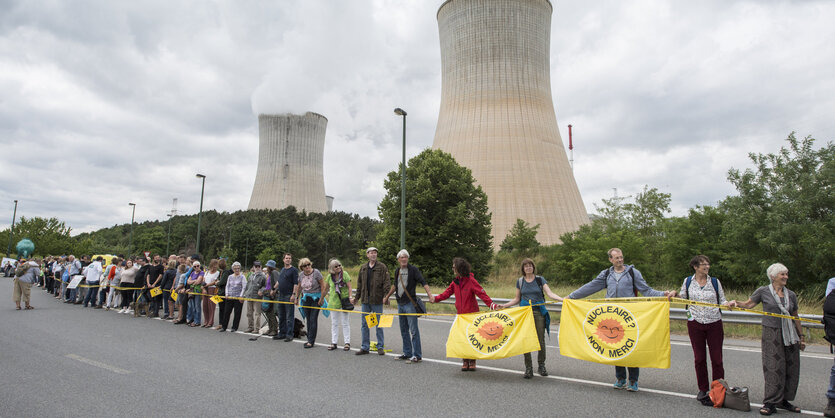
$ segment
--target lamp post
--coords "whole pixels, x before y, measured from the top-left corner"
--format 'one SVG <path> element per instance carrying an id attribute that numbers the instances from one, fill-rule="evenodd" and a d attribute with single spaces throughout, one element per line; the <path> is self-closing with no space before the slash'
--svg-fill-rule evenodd
<path id="1" fill-rule="evenodd" d="M 206 176 L 198 173 L 195 177 L 203 179 L 202 180 L 200 204 L 198 219 L 198 226 L 196 246 L 196 252 L 199 256 L 200 252 L 200 236 L 201 230 L 202 210 Z"/>
<path id="2" fill-rule="evenodd" d="M 170 248 L 170 242 L 171 226 L 173 214 L 169 213 L 168 215 L 167 213 L 168 221 L 168 232 L 167 241 L 166 252 L 166 256 L 170 254 L 169 250 Z"/>
<path id="3" fill-rule="evenodd" d="M 132 257 L 133 243 L 132 245 L 133 228 L 135 216 L 135 210 L 136 204 L 131 202 L 128 206 L 132 206 L 132 215 L 130 229 L 130 241 L 128 257 Z"/>
<path id="4" fill-rule="evenodd" d="M 14 225 L 15 225 L 16 217 L 16 211 L 18 203 L 18 200 L 14 200 L 14 205 L 13 220 L 10 228 L 9 235 L 9 240 L 7 250 L 7 257 L 9 257 L 10 259 L 11 254 L 10 252 L 13 239 Z"/>
<path id="5" fill-rule="evenodd" d="M 401 179 L 401 205 L 400 240 L 400 248 L 405 250 L 405 205 L 406 193 L 405 189 L 406 185 L 406 159 L 405 155 L 406 137 L 406 120 L 407 112 L 400 108 L 395 108 L 394 111 L 395 114 L 403 117 L 402 154 Z"/>

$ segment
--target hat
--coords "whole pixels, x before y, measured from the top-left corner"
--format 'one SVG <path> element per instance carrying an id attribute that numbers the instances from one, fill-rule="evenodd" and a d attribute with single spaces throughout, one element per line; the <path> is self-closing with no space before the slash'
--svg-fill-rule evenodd
<path id="1" fill-rule="evenodd" d="M 273 268 L 277 267 L 276 266 L 276 262 L 273 260 L 268 260 L 266 264 L 266 267 Z"/>
<path id="2" fill-rule="evenodd" d="M 377 251 L 379 250 L 375 247 L 370 247 L 366 250 L 366 254 L 367 254 L 372 251 Z"/>
<path id="3" fill-rule="evenodd" d="M 261 267 L 259 266 L 261 266 L 261 262 L 256 260 L 256 261 L 253 262 L 253 266 Z"/>

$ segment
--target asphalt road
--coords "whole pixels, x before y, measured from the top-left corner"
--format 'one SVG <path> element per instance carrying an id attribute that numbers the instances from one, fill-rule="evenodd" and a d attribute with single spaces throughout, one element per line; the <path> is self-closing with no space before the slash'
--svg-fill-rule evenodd
<path id="1" fill-rule="evenodd" d="M 695 400 L 696 387 L 690 345 L 685 335 L 672 337 L 672 367 L 667 370 L 642 368 L 639 393 L 612 390 L 614 367 L 559 356 L 555 326 L 548 341 L 548 378 L 522 379 L 522 357 L 478 363 L 477 373 L 461 373 L 459 359 L 445 359 L 445 344 L 451 319 L 420 319 L 424 362 L 410 365 L 393 359 L 402 346 L 397 322 L 385 331 L 387 347 L 394 350 L 386 355 L 354 356 L 354 352 L 328 351 L 324 348 L 330 341 L 330 319 L 320 318 L 318 347 L 303 350 L 302 341 L 280 342 L 265 338 L 249 341 L 250 335 L 225 333 L 132 316 L 60 303 L 38 288 L 33 288 L 32 311 L 14 311 L 11 279 L 0 279 L 0 336 L 0 417 L 61 416 L 372 416 L 508 416 L 729 416 L 758 415 L 755 409 L 748 413 L 704 407 Z M 752 404 L 761 402 L 763 389 L 759 341 L 725 340 L 725 373 L 732 385 L 749 386 Z M 801 356 L 801 384 L 795 404 L 817 416 L 826 404 L 825 393 L 833 360 L 826 347 L 814 346 Z M 360 344 L 360 315 L 351 315 L 352 345 L 356 351 Z"/>

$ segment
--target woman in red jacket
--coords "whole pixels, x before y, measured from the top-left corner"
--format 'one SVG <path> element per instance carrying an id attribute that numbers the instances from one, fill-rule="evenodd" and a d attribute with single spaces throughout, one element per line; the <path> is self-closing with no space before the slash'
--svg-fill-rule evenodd
<path id="1" fill-rule="evenodd" d="M 444 300 L 454 294 L 455 298 L 455 306 L 458 314 L 474 313 L 479 311 L 478 303 L 475 296 L 477 296 L 491 309 L 496 309 L 496 305 L 476 280 L 471 271 L 471 266 L 464 258 L 453 258 L 453 270 L 455 277 L 452 282 L 444 292 L 430 299 L 432 303 Z M 462 371 L 476 371 L 476 359 L 463 359 Z"/>

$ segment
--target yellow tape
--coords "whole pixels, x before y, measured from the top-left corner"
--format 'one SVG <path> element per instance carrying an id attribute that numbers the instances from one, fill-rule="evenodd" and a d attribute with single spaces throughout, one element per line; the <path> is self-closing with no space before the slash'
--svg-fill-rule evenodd
<path id="1" fill-rule="evenodd" d="M 779 314 L 768 312 L 736 307 L 735 309 L 727 306 L 678 298 L 672 298 L 672 302 L 688 305 L 692 305 L 717 308 L 735 311 L 742 311 L 770 317 L 783 318 L 812 323 L 819 323 L 821 321 L 810 319 Z"/>

